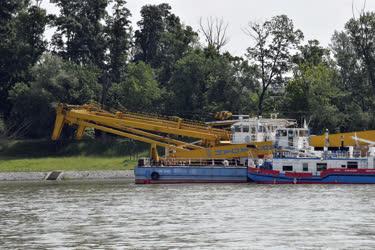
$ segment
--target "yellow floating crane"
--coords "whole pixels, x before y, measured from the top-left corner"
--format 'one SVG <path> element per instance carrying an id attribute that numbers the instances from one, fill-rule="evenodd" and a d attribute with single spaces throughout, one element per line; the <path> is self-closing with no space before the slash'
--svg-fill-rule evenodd
<path id="1" fill-rule="evenodd" d="M 82 138 L 86 128 L 91 128 L 120 136 L 147 143 L 151 145 L 151 158 L 156 161 L 160 161 L 157 151 L 157 147 L 161 147 L 165 149 L 165 157 L 175 159 L 231 159 L 262 156 L 272 154 L 272 142 L 260 142 L 245 144 L 231 144 L 230 139 L 231 135 L 229 131 L 222 129 L 213 128 L 203 123 L 184 120 L 178 117 L 163 117 L 145 114 L 126 112 L 111 112 L 104 110 L 94 104 L 78 105 L 57 104 L 56 113 L 56 118 L 52 136 L 53 141 L 59 139 L 64 125 L 73 125 L 77 126 L 76 136 L 77 140 Z"/>
<path id="2" fill-rule="evenodd" d="M 359 146 L 367 146 L 375 143 L 375 130 L 365 130 L 367 131 L 348 132 L 344 133 L 328 134 L 316 136 L 310 136 L 310 146 L 322 148 L 326 146 L 338 148 L 338 147 Z"/>

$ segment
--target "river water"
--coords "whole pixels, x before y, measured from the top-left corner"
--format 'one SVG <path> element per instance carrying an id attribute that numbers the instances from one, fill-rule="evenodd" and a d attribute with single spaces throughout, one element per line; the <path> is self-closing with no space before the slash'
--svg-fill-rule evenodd
<path id="1" fill-rule="evenodd" d="M 212 184 L 208 185 L 135 185 L 131 182 L 83 182 L 59 182 L 55 183 L 0 183 L 0 249 L 61 249 L 65 248 L 86 249 L 98 248 L 105 249 L 175 249 L 186 248 L 219 249 L 375 249 L 375 186 L 367 185 L 260 185 L 251 184 L 221 185 Z"/>

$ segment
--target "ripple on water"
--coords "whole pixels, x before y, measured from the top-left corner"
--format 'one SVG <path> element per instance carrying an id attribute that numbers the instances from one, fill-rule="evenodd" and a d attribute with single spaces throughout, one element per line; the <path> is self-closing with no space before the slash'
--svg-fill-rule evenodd
<path id="1" fill-rule="evenodd" d="M 130 183 L 109 182 L 105 183 L 70 183 L 63 182 L 50 184 L 42 183 L 0 184 L 0 245 L 4 248 L 62 248 L 67 247 L 87 249 L 94 248 L 221 248 L 281 249 L 300 248 L 308 249 L 325 248 L 335 249 L 340 248 L 373 249 L 375 245 L 375 186 L 367 185 L 349 185 L 345 186 L 325 185 L 230 185 L 151 185 L 141 186 Z"/>

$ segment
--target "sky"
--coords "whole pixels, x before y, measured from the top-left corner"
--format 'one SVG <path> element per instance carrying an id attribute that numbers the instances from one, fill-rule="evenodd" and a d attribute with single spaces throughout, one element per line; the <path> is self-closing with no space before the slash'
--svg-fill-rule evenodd
<path id="1" fill-rule="evenodd" d="M 343 30 L 345 24 L 353 15 L 357 16 L 364 6 L 366 11 L 375 11 L 375 0 L 267 0 L 128 0 L 127 5 L 132 14 L 132 19 L 133 27 L 136 27 L 136 22 L 140 20 L 140 10 L 143 5 L 149 4 L 170 3 L 173 13 L 180 17 L 184 24 L 192 26 L 195 30 L 199 30 L 199 18 L 215 17 L 222 18 L 228 23 L 228 31 L 229 43 L 223 48 L 235 55 L 241 56 L 246 53 L 246 48 L 251 45 L 251 40 L 242 30 L 247 27 L 249 22 L 263 22 L 276 15 L 285 14 L 294 21 L 295 27 L 303 31 L 305 37 L 305 41 L 313 39 L 319 40 L 323 46 L 329 46 L 331 38 L 335 30 Z M 58 9 L 47 0 L 43 0 L 42 6 L 46 8 L 49 13 L 58 13 Z M 54 31 L 50 30 L 45 33 L 48 39 Z"/>

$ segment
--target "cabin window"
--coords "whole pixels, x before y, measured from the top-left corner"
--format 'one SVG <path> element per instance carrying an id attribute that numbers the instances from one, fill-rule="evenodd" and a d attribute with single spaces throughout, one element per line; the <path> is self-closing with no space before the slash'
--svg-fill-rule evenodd
<path id="1" fill-rule="evenodd" d="M 255 127 L 251 127 L 251 133 L 254 134 L 256 133 L 256 128 Z"/>
<path id="2" fill-rule="evenodd" d="M 358 162 L 353 162 L 349 161 L 348 163 L 347 161 L 347 168 L 352 169 L 357 169 L 358 167 Z"/>
<path id="3" fill-rule="evenodd" d="M 280 136 L 284 137 L 287 136 L 287 131 L 285 130 L 280 130 L 278 131 Z"/>
<path id="4" fill-rule="evenodd" d="M 308 171 L 308 163 L 303 163 L 303 171 Z"/>
<path id="5" fill-rule="evenodd" d="M 248 133 L 249 131 L 249 126 L 243 126 L 243 131 L 244 133 Z"/>
<path id="6" fill-rule="evenodd" d="M 322 171 L 327 169 L 327 163 L 317 163 L 317 171 Z"/>
<path id="7" fill-rule="evenodd" d="M 283 166 L 283 171 L 293 171 L 293 166 L 287 165 L 289 166 Z"/>
<path id="8" fill-rule="evenodd" d="M 259 126 L 259 132 L 266 132 L 266 130 L 264 126 Z"/>
<path id="9" fill-rule="evenodd" d="M 237 132 L 241 132 L 241 127 L 239 126 L 234 126 L 234 131 Z"/>
<path id="10" fill-rule="evenodd" d="M 299 133 L 300 137 L 304 137 L 308 136 L 308 131 L 304 130 L 301 130 Z"/>
<path id="11" fill-rule="evenodd" d="M 342 168 L 346 168 L 346 165 L 341 165 Z"/>
<path id="12" fill-rule="evenodd" d="M 293 137 L 294 135 L 294 131 L 293 130 L 289 130 L 288 132 L 288 136 Z"/>

